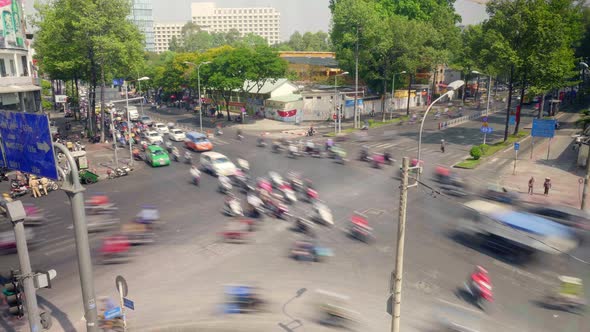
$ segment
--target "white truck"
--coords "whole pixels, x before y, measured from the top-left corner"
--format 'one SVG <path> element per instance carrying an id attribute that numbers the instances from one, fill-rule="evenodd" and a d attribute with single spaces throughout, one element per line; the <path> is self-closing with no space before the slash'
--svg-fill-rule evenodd
<path id="1" fill-rule="evenodd" d="M 139 119 L 139 113 L 137 107 L 133 106 L 128 106 L 130 107 L 126 107 L 126 112 L 128 112 L 130 122 L 131 121 L 138 121 Z"/>

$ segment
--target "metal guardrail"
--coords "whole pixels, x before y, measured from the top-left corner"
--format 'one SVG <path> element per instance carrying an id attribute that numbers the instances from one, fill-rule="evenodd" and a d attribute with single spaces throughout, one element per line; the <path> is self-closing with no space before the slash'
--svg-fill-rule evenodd
<path id="1" fill-rule="evenodd" d="M 468 121 L 482 117 L 486 115 L 486 111 L 482 111 L 476 112 L 470 115 L 464 116 L 457 118 L 441 122 L 439 122 L 438 127 L 439 130 L 443 130 L 463 123 Z M 502 111 L 504 109 L 495 109 L 493 110 L 489 110 L 487 113 L 489 115 L 498 112 Z"/>

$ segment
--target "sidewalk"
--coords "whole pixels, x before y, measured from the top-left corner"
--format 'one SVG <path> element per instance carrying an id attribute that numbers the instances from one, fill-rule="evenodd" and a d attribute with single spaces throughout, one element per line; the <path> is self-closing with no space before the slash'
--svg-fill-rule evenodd
<path id="1" fill-rule="evenodd" d="M 490 173 L 490 178 L 496 178 L 498 183 L 502 186 L 517 191 L 525 202 L 540 204 L 554 204 L 572 207 L 576 209 L 580 208 L 583 183 L 584 169 L 577 166 L 578 151 L 572 148 L 574 140 L 571 136 L 580 129 L 575 127 L 575 122 L 580 116 L 575 113 L 564 113 L 560 121 L 561 129 L 556 131 L 555 136 L 552 140 L 536 138 L 531 158 L 531 138 L 523 140 L 516 164 L 516 171 L 514 175 L 514 151 L 512 147 L 508 148 L 482 166 L 480 170 L 484 173 Z M 543 195 L 543 183 L 546 177 L 551 178 L 552 186 L 547 197 Z M 535 178 L 534 195 L 528 195 L 528 182 L 531 176 Z M 549 143 L 550 147 L 548 156 Z M 481 172 L 477 172 L 481 176 Z"/>

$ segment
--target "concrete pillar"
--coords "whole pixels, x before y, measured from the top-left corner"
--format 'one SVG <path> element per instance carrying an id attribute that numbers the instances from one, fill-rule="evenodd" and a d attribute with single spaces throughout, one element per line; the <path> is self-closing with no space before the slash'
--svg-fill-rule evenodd
<path id="1" fill-rule="evenodd" d="M 20 111 L 22 112 L 27 112 L 25 102 L 24 92 L 18 92 L 19 103 L 20 105 Z"/>

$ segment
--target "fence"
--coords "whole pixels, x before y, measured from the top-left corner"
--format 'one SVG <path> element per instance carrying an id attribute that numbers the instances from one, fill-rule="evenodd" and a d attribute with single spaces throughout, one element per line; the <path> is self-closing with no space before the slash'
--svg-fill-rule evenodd
<path id="1" fill-rule="evenodd" d="M 443 130 L 463 123 L 467 121 L 468 121 L 482 117 L 486 115 L 486 111 L 482 111 L 476 112 L 470 115 L 464 116 L 457 118 L 441 122 L 439 122 L 438 127 L 439 130 Z M 502 108 L 498 109 L 499 108 L 493 108 L 495 109 L 490 109 L 487 113 L 489 115 L 503 110 Z"/>

